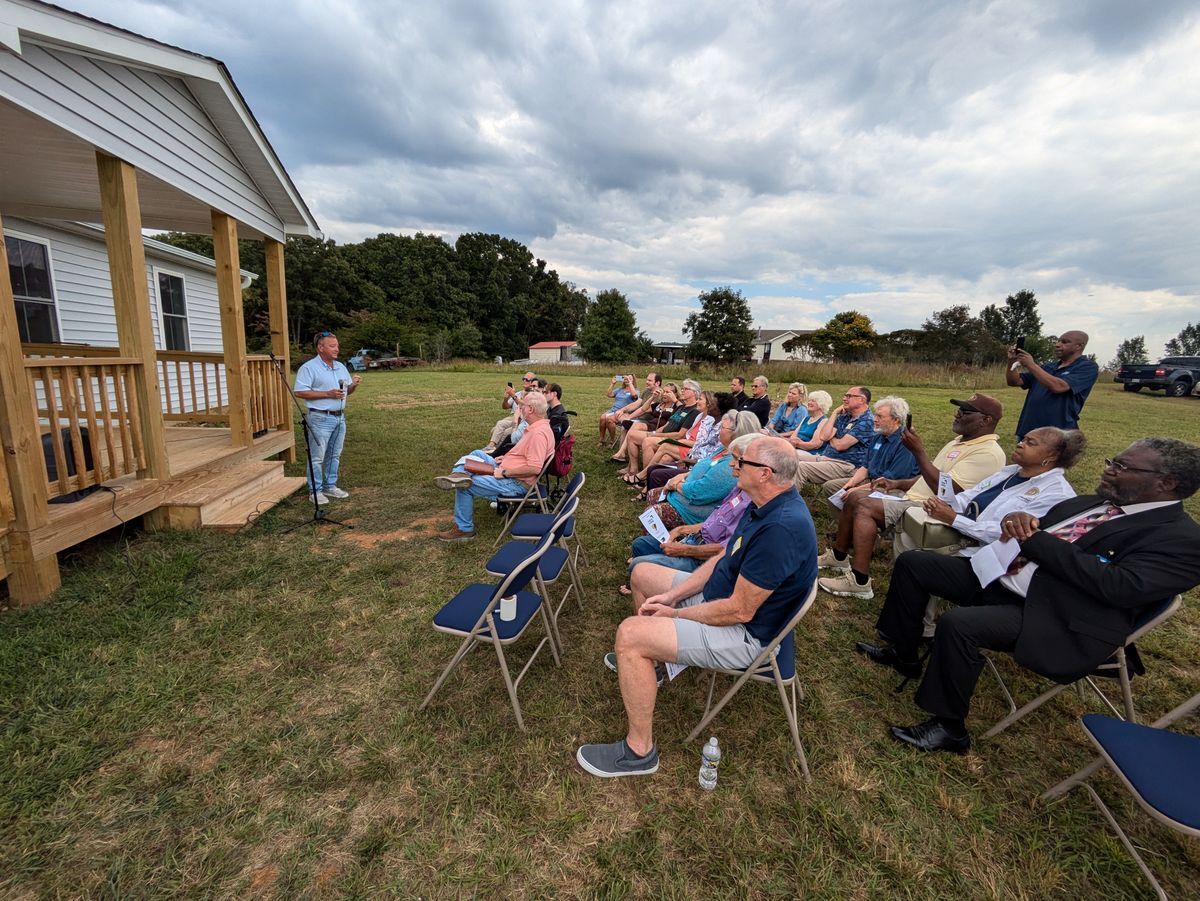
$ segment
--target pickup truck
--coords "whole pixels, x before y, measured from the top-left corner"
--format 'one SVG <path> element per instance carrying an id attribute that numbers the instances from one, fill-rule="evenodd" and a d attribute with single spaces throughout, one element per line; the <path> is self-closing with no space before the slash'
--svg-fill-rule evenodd
<path id="1" fill-rule="evenodd" d="M 1125 391 L 1136 392 L 1144 388 L 1166 391 L 1167 396 L 1178 397 L 1189 396 L 1200 382 L 1200 356 L 1174 356 L 1164 358 L 1156 364 L 1123 364 L 1114 377 L 1114 381 L 1122 383 Z"/>

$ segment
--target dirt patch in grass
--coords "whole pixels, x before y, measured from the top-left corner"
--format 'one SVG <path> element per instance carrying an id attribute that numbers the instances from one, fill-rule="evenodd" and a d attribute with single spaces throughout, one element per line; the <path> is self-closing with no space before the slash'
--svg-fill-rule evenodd
<path id="1" fill-rule="evenodd" d="M 408 541 L 414 538 L 423 538 L 452 523 L 449 515 L 437 515 L 414 520 L 406 527 L 386 532 L 364 532 L 356 529 L 342 532 L 341 536 L 366 550 L 371 550 L 384 543 L 399 541 Z"/>

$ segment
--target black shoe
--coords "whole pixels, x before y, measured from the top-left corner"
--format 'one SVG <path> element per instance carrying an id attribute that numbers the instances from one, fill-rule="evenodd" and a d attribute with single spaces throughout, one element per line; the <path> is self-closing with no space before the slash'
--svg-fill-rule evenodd
<path id="1" fill-rule="evenodd" d="M 907 727 L 891 726 L 889 731 L 895 739 L 924 751 L 944 751 L 963 754 L 969 750 L 971 742 L 969 733 L 964 729 L 959 732 L 953 732 L 936 716 L 922 723 Z"/>
<path id="2" fill-rule="evenodd" d="M 877 645 L 864 641 L 858 641 L 854 649 L 876 663 L 891 668 L 904 677 L 906 681 L 920 676 L 922 671 L 922 664 L 920 660 L 902 660 L 893 644 Z"/>

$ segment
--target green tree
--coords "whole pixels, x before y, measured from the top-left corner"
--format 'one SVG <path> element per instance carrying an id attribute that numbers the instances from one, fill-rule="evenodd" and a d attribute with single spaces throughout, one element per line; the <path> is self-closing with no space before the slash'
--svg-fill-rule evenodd
<path id="1" fill-rule="evenodd" d="M 1004 346 L 993 337 L 980 318 L 971 316 L 969 308 L 966 304 L 949 307 L 933 314 L 923 323 L 921 337 L 917 345 L 926 362 L 979 365 L 1004 359 Z"/>
<path id="2" fill-rule="evenodd" d="M 1109 363 L 1107 368 L 1115 372 L 1122 364 L 1144 363 L 1148 361 L 1148 357 L 1146 349 L 1144 336 L 1136 336 L 1124 340 L 1118 345 L 1115 356 Z"/>
<path id="3" fill-rule="evenodd" d="M 837 314 L 827 322 L 825 326 L 813 332 L 809 339 L 814 355 L 820 359 L 830 361 L 856 362 L 865 359 L 871 352 L 877 343 L 878 337 L 869 318 L 855 311 L 844 311 Z"/>
<path id="4" fill-rule="evenodd" d="M 1176 337 L 1169 340 L 1165 346 L 1165 353 L 1169 356 L 1192 355 L 1200 355 L 1200 323 L 1193 324 L 1189 322 L 1179 333 Z"/>
<path id="5" fill-rule="evenodd" d="M 580 351 L 584 358 L 590 362 L 605 363 L 620 363 L 638 361 L 643 355 L 642 343 L 647 338 L 637 329 L 636 318 L 625 296 L 617 289 L 608 289 L 597 294 L 595 301 L 591 303 L 578 336 Z"/>
<path id="6" fill-rule="evenodd" d="M 1054 338 L 1042 334 L 1043 325 L 1038 309 L 1038 302 L 1035 294 L 1027 289 L 1023 289 L 1007 296 L 1002 309 L 990 304 L 981 311 L 980 318 L 988 330 L 998 341 L 1007 346 L 1014 345 L 1019 338 L 1025 337 L 1025 348 L 1036 359 L 1046 359 L 1052 355 Z"/>
<path id="7" fill-rule="evenodd" d="M 725 285 L 699 294 L 701 309 L 685 318 L 683 333 L 692 337 L 684 353 L 689 359 L 698 361 L 737 362 L 748 358 L 752 352 L 754 337 L 751 314 L 748 303 L 741 292 Z"/>

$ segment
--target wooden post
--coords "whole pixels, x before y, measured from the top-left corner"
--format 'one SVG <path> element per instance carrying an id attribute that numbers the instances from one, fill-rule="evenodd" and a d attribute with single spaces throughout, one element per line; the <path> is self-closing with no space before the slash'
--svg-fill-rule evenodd
<path id="1" fill-rule="evenodd" d="M 237 447 L 250 447 L 253 442 L 249 410 L 248 369 L 246 360 L 244 318 L 236 221 L 227 215 L 212 209 L 211 214 L 223 347 L 227 378 L 232 446 Z"/>
<path id="2" fill-rule="evenodd" d="M 122 356 L 137 358 L 139 364 L 134 369 L 134 387 L 145 456 L 145 468 L 137 470 L 137 478 L 166 480 L 170 477 L 159 386 L 157 358 L 153 337 L 144 246 L 142 239 L 140 208 L 134 167 L 124 161 L 101 152 L 96 152 L 103 220 L 111 280 L 119 348 Z"/>
<path id="3" fill-rule="evenodd" d="M 10 599 L 17 607 L 46 600 L 60 585 L 56 554 L 34 561 L 32 554 L 31 532 L 48 523 L 48 490 L 46 474 L 41 463 L 42 449 L 39 421 L 27 379 L 15 311 L 15 304 L 4 241 L 0 240 L 0 440 L 3 452 L 3 467 L 10 484 L 13 516 L 12 531 L 7 537 Z M 3 235 L 3 224 L 0 220 L 0 239 Z"/>
<path id="4" fill-rule="evenodd" d="M 286 378 L 291 378 L 285 271 L 285 245 L 268 237 L 264 242 L 264 248 L 269 310 L 269 323 L 272 351 L 281 364 Z M 284 396 L 282 387 L 278 387 L 282 403 L 281 425 L 292 430 L 293 410 L 289 397 Z M 294 444 L 278 456 L 286 463 L 295 463 L 296 451 Z"/>

